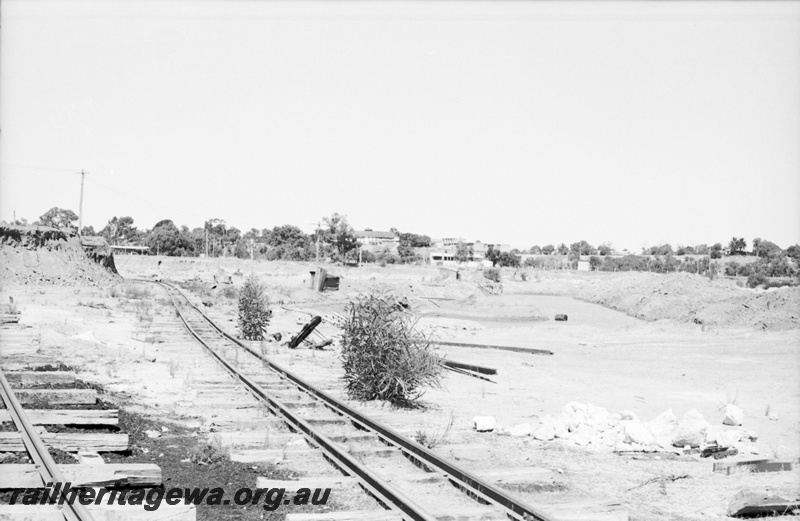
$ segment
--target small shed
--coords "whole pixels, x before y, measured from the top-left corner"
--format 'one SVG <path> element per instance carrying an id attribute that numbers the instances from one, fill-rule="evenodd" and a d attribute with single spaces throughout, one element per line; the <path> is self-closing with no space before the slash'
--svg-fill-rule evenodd
<path id="1" fill-rule="evenodd" d="M 325 269 L 319 267 L 318 271 L 310 271 L 311 279 L 310 288 L 323 293 L 325 290 L 338 291 L 339 287 L 340 277 L 336 276 L 328 275 Z"/>

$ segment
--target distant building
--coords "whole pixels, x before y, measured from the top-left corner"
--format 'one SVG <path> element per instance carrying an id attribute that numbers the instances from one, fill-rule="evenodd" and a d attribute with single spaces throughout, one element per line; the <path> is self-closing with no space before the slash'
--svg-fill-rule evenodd
<path id="1" fill-rule="evenodd" d="M 502 244 L 484 243 L 480 241 L 468 241 L 462 238 L 451 238 L 436 239 L 432 241 L 432 247 L 429 254 L 430 263 L 434 265 L 453 265 L 458 264 L 455 258 L 458 243 L 461 242 L 467 246 L 472 248 L 473 256 L 473 262 L 465 264 L 469 267 L 486 264 L 485 257 L 490 247 L 501 252 L 511 252 L 511 247 L 507 244 Z"/>
<path id="2" fill-rule="evenodd" d="M 147 254 L 150 248 L 146 246 L 124 245 L 111 245 L 110 247 L 113 253 L 126 254 L 126 255 L 135 254 Z"/>
<path id="3" fill-rule="evenodd" d="M 374 245 L 399 243 L 399 239 L 395 234 L 391 232 L 375 231 L 369 228 L 362 231 L 355 231 L 354 234 L 359 244 L 364 245 Z"/>

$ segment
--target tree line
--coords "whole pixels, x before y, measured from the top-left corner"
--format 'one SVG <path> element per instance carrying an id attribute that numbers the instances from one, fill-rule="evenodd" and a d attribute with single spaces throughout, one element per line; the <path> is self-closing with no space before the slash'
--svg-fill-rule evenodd
<path id="1" fill-rule="evenodd" d="M 102 235 L 111 245 L 145 245 L 151 253 L 170 256 L 198 256 L 202 254 L 212 257 L 228 256 L 274 260 L 310 261 L 317 258 L 348 262 L 410 263 L 425 261 L 415 249 L 432 246 L 431 238 L 426 235 L 390 230 L 398 238 L 397 249 L 387 246 L 368 251 L 359 249 L 355 232 L 344 214 L 335 213 L 324 218 L 319 229 L 309 234 L 290 224 L 260 229 L 253 228 L 244 232 L 219 218 L 208 219 L 202 227 L 177 226 L 170 218 L 159 221 L 150 229 L 139 230 L 130 216 L 113 216 L 99 232 L 91 226 L 83 227 L 82 235 Z M 533 246 L 527 250 L 514 249 L 504 253 L 489 245 L 483 257 L 495 266 L 522 267 L 545 269 L 575 268 L 581 257 L 589 256 L 590 269 L 604 271 L 646 271 L 663 272 L 682 271 L 707 275 L 717 268 L 711 261 L 724 257 L 752 255 L 758 258 L 752 263 L 727 262 L 724 266 L 724 273 L 731 276 L 764 277 L 796 276 L 800 262 L 800 245 L 793 245 L 784 250 L 771 241 L 755 238 L 748 253 L 745 238 L 733 237 L 724 248 L 722 243 L 688 246 L 664 244 L 642 248 L 641 255 L 616 255 L 609 242 L 595 247 L 584 240 L 568 244 Z M 62 228 L 74 227 L 78 217 L 72 210 L 53 207 L 32 224 Z M 455 246 L 454 260 L 467 263 L 475 258 L 473 247 L 460 240 Z M 522 262 L 522 254 L 537 255 Z M 28 224 L 23 218 L 14 224 Z"/>

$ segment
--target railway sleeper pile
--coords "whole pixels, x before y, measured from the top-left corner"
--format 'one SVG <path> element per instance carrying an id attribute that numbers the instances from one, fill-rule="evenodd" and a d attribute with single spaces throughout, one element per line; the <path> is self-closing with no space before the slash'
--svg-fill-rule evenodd
<path id="1" fill-rule="evenodd" d="M 0 490 L 16 492 L 15 504 L 0 504 L 0 519 L 23 519 L 32 521 L 60 519 L 103 520 L 137 519 L 190 521 L 196 518 L 194 505 L 162 505 L 157 511 L 145 511 L 144 506 L 110 504 L 105 500 L 96 505 L 49 504 L 44 497 L 61 498 L 67 483 L 72 490 L 93 490 L 96 496 L 102 490 L 106 499 L 113 490 L 161 487 L 163 473 L 158 465 L 145 463 L 125 464 L 106 464 L 101 453 L 128 451 L 129 434 L 114 432 L 119 426 L 118 410 L 97 408 L 98 398 L 96 389 L 75 388 L 77 375 L 62 364 L 37 357 L 23 346 L 14 345 L 12 351 L 24 352 L 26 361 L 20 362 L 18 356 L 0 358 L 3 408 L 0 408 Z M 74 462 L 56 464 L 51 454 L 54 449 L 72 455 Z M 33 463 L 6 463 L 30 458 Z M 36 490 L 37 504 L 32 504 L 32 490 Z"/>

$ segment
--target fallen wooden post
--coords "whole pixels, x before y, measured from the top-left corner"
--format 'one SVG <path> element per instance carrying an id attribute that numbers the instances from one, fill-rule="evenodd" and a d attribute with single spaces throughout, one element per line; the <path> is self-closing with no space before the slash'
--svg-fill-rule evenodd
<path id="1" fill-rule="evenodd" d="M 322 318 L 319 316 L 315 316 L 309 323 L 304 326 L 300 332 L 296 336 L 291 339 L 288 345 L 291 348 L 295 348 L 299 346 L 301 342 L 305 340 L 318 325 L 322 322 Z"/>
<path id="2" fill-rule="evenodd" d="M 742 473 L 756 473 L 769 472 L 792 471 L 799 462 L 800 464 L 800 458 L 792 460 L 781 460 L 767 459 L 743 461 L 731 462 L 722 462 L 714 463 L 713 471 L 719 473 L 730 475 Z"/>
<path id="3" fill-rule="evenodd" d="M 451 360 L 447 359 L 443 361 L 445 366 L 457 368 L 480 373 L 484 374 L 493 375 L 497 374 L 497 369 L 477 365 L 458 362 Z"/>
<path id="4" fill-rule="evenodd" d="M 800 499 L 796 498 L 788 499 L 769 492 L 765 489 L 744 489 L 735 495 L 729 503 L 728 511 L 728 515 L 734 517 L 745 517 L 792 514 L 797 510 L 800 510 Z"/>
<path id="5" fill-rule="evenodd" d="M 538 349 L 517 347 L 513 346 L 506 346 L 483 344 L 475 344 L 462 342 L 444 341 L 431 341 L 432 344 L 439 345 L 459 347 L 479 348 L 488 349 L 494 349 L 533 354 L 551 355 L 555 354 L 551 351 Z"/>
<path id="6" fill-rule="evenodd" d="M 15 324 L 19 322 L 20 316 L 21 315 L 7 314 L 4 314 L 0 315 L 0 324 Z"/>

